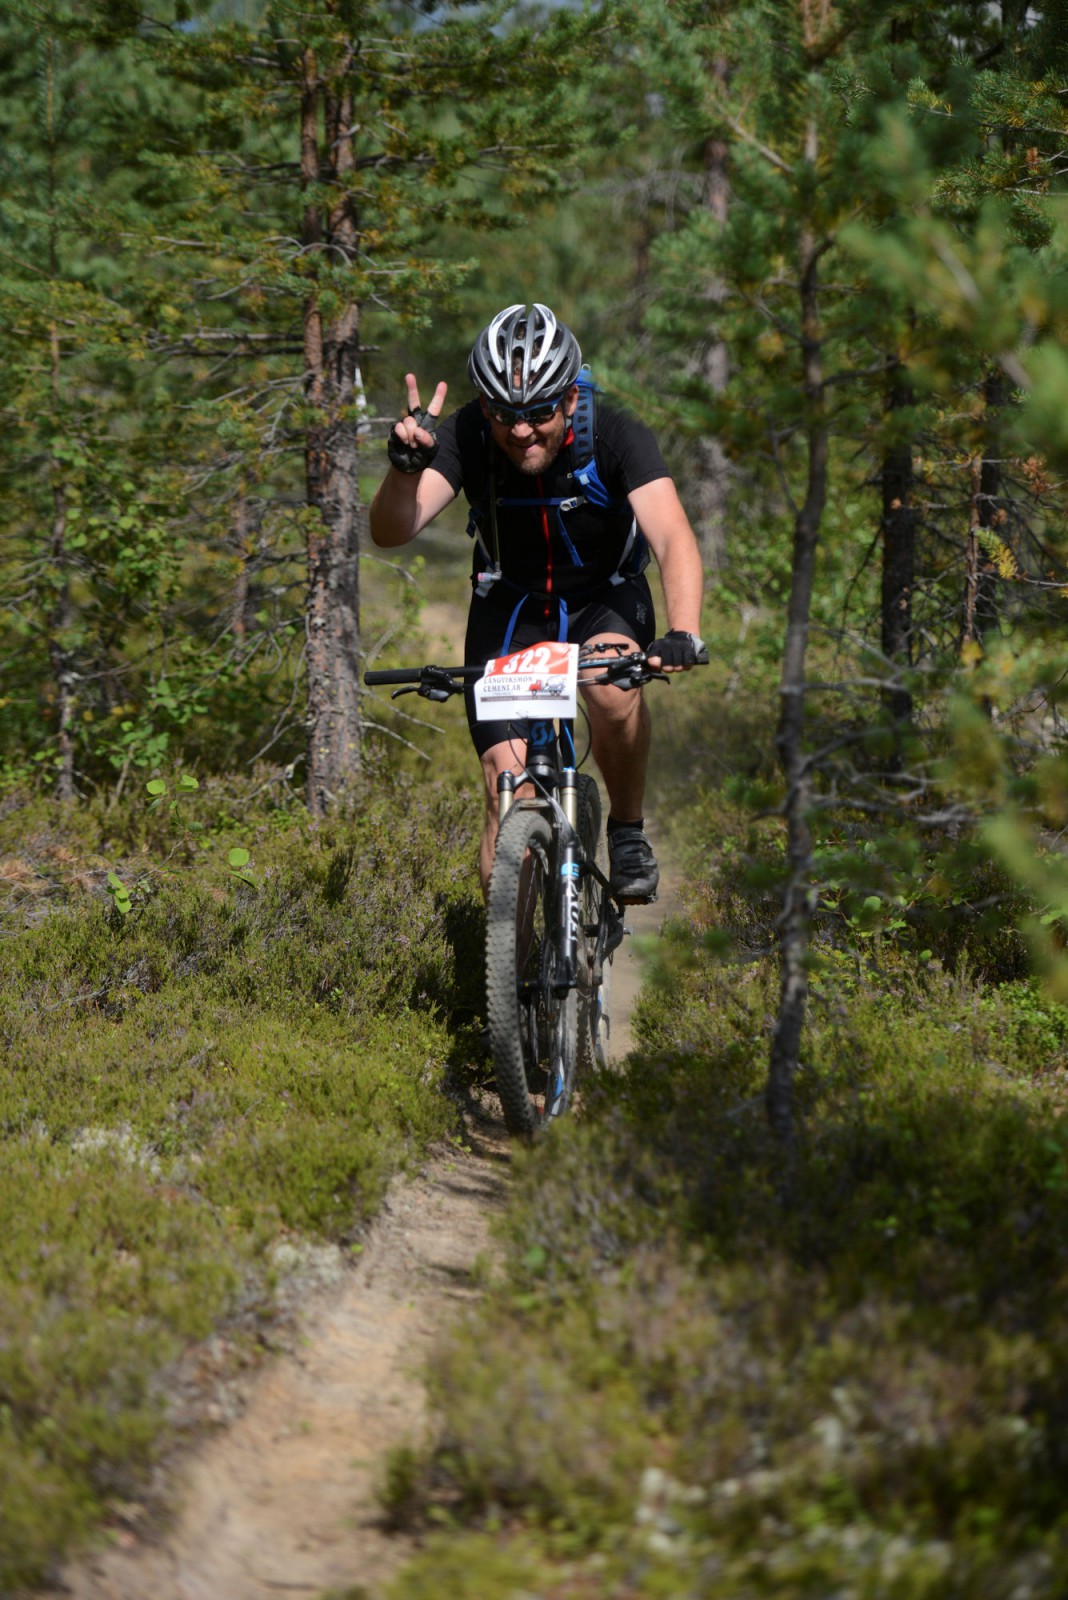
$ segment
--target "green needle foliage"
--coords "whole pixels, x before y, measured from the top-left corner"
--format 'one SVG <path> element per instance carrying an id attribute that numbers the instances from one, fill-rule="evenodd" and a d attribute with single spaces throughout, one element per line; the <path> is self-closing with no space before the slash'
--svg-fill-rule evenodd
<path id="1" fill-rule="evenodd" d="M 749 609 L 777 600 L 788 616 L 781 652 L 782 719 L 775 739 L 784 770 L 788 845 L 784 879 L 782 1032 L 772 1056 L 788 1082 L 799 1048 L 808 918 L 823 893 L 870 895 L 868 851 L 892 867 L 904 822 L 915 822 L 914 860 L 930 859 L 945 828 L 967 827 L 982 802 L 974 785 L 965 801 L 946 761 L 953 694 L 973 695 L 977 662 L 1018 658 L 1007 678 L 1018 690 L 1031 640 L 1058 631 L 1065 573 L 1064 490 L 1046 464 L 1062 450 L 1063 355 L 1059 347 L 1063 267 L 1057 196 L 1063 177 L 1064 95 L 1025 11 L 787 3 L 748 7 L 656 6 L 655 42 L 646 48 L 670 116 L 704 159 L 715 148 L 730 185 L 724 206 L 694 202 L 654 248 L 661 293 L 646 318 L 655 348 L 678 356 L 653 408 L 694 436 L 694 460 L 711 462 L 703 435 L 720 435 L 734 459 L 736 516 L 720 585 Z M 1037 708 L 1056 721 L 1057 663 L 1047 658 L 1041 684 L 991 698 L 1018 740 L 1011 760 L 1022 770 Z M 728 352 L 730 374 L 688 356 L 703 345 Z M 820 873 L 824 847 L 836 854 L 834 881 Z"/>
<path id="2" fill-rule="evenodd" d="M 131 127 L 154 87 L 140 75 L 127 35 L 136 24 L 92 5 L 0 6 L 0 71 L 4 79 L 3 206 L 0 215 L 0 336 L 6 377 L 0 467 L 4 501 L 1 719 L 9 778 L 41 768 L 64 800 L 84 781 L 114 781 L 130 767 L 159 759 L 178 720 L 170 718 L 160 653 L 165 618 L 175 600 L 183 551 L 172 524 L 181 488 L 163 443 L 168 431 L 146 370 L 145 326 L 159 299 L 125 231 L 144 200 L 131 173 Z"/>
<path id="3" fill-rule="evenodd" d="M 9 422 L 0 449 L 5 495 L 2 719 L 9 782 L 40 767 L 64 800 L 100 784 L 119 796 L 138 769 L 154 769 L 177 740 L 212 764 L 271 751 L 283 766 L 304 760 L 311 810 L 325 810 L 360 768 L 360 447 L 374 426 L 368 386 L 374 380 L 393 413 L 404 368 L 370 373 L 379 340 L 431 324 L 472 264 L 472 239 L 513 222 L 572 177 L 588 137 L 573 89 L 611 31 L 604 18 L 561 12 L 545 23 L 516 25 L 503 9 L 474 13 L 456 5 L 424 18 L 390 4 L 155 6 L 145 13 L 107 11 L 88 0 L 60 0 L 30 8 L 0 5 L 0 71 L 5 87 L 4 211 L 0 221 L 0 279 Z"/>
<path id="4" fill-rule="evenodd" d="M 144 248 L 198 279 L 181 326 L 168 331 L 169 349 L 194 358 L 201 418 L 214 432 L 217 449 L 209 467 L 216 528 L 221 513 L 234 521 L 238 559 L 247 561 L 257 538 L 280 561 L 303 541 L 308 801 L 321 815 L 359 769 L 362 733 L 359 705 L 359 447 L 370 426 L 363 374 L 372 327 L 425 326 L 468 269 L 469 260 L 447 259 L 435 245 L 445 229 L 473 231 L 494 225 L 499 195 L 527 205 L 556 186 L 570 161 L 577 123 L 561 68 L 595 32 L 591 22 L 562 13 L 545 30 L 502 26 L 501 10 L 467 17 L 462 7 L 448 7 L 425 22 L 390 4 L 334 0 L 316 6 L 269 0 L 249 23 L 215 21 L 161 43 L 166 72 L 184 82 L 196 98 L 173 123 L 171 147 L 158 148 L 156 160 L 176 190 L 163 243 L 155 225 Z M 493 201 L 479 178 L 493 173 Z"/>

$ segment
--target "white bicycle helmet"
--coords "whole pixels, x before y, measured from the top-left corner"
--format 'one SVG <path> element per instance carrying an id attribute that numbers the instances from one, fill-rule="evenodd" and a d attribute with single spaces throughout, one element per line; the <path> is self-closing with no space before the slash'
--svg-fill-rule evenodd
<path id="1" fill-rule="evenodd" d="M 582 365 L 581 350 L 572 332 L 543 304 L 535 303 L 529 313 L 525 305 L 513 305 L 499 312 L 479 336 L 469 357 L 468 372 L 474 387 L 489 401 L 519 408 L 560 397 L 575 382 Z"/>

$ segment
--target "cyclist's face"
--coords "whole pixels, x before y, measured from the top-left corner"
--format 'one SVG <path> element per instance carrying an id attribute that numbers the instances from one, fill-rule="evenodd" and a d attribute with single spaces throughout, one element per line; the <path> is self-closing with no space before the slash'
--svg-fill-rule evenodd
<path id="1" fill-rule="evenodd" d="M 533 424 L 525 420 L 504 424 L 490 417 L 486 399 L 481 400 L 483 414 L 489 418 L 492 435 L 495 442 L 521 472 L 532 475 L 540 473 L 551 464 L 561 449 L 568 425 L 577 403 L 578 389 L 574 386 L 566 394 L 548 422 Z"/>

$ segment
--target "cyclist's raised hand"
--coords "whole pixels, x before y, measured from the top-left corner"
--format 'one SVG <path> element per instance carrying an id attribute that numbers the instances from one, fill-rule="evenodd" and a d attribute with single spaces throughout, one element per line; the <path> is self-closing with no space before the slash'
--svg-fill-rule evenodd
<path id="1" fill-rule="evenodd" d="M 439 381 L 432 398 L 425 411 L 421 407 L 417 380 L 414 374 L 408 373 L 405 378 L 409 412 L 394 425 L 387 444 L 388 455 L 393 466 L 404 473 L 419 473 L 429 466 L 438 449 L 434 435 L 447 392 L 447 384 Z"/>

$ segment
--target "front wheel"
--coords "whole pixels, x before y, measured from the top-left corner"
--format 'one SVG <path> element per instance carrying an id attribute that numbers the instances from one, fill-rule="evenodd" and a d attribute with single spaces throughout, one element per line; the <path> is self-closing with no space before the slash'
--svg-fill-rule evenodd
<path id="1" fill-rule="evenodd" d="M 499 831 L 487 902 L 486 985 L 490 1040 L 497 1085 L 508 1132 L 527 1139 L 568 1105 L 573 1088 L 578 1045 L 578 995 L 573 986 L 561 994 L 554 993 L 558 959 L 554 911 L 556 886 L 550 867 L 553 841 L 551 824 L 541 813 L 516 808 L 507 816 Z"/>
<path id="2" fill-rule="evenodd" d="M 611 954 L 605 955 L 607 923 L 612 911 L 603 885 L 587 871 L 582 878 L 582 931 L 579 966 L 579 1067 L 582 1072 L 607 1065 L 610 1024 L 610 994 Z M 584 855 L 604 870 L 604 849 L 601 828 L 601 801 L 596 783 L 589 775 L 580 773 L 578 777 L 578 832 Z"/>

